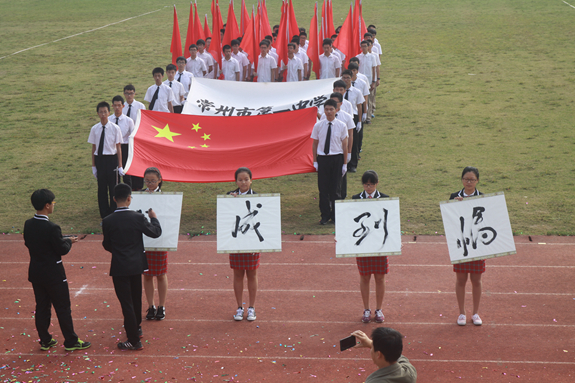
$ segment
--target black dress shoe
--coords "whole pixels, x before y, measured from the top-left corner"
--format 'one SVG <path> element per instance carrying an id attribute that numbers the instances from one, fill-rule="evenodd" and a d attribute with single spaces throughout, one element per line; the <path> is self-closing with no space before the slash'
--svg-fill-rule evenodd
<path id="1" fill-rule="evenodd" d="M 355 173 L 357 171 L 355 167 L 350 167 L 349 169 L 348 167 L 348 172 Z"/>
<path id="2" fill-rule="evenodd" d="M 328 224 L 329 220 L 325 220 L 323 219 L 319 221 L 320 226 L 321 225 L 324 225 Z"/>

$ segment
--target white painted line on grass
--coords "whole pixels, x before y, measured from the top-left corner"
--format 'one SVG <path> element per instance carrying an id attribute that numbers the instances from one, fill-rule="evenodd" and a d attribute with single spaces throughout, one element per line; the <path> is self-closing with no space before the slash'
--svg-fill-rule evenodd
<path id="1" fill-rule="evenodd" d="M 575 6 L 574 6 L 570 4 L 565 1 L 563 1 L 564 3 L 575 9 Z"/>
<path id="2" fill-rule="evenodd" d="M 85 31 L 58 39 L 31 47 L 12 53 L 2 57 L 0 57 L 0 60 L 20 53 L 40 47 L 53 43 L 55 43 L 67 39 L 82 35 L 88 33 L 96 31 L 101 29 L 127 21 L 143 16 L 160 11 L 169 6 L 165 6 L 159 9 L 128 18 L 93 29 Z"/>

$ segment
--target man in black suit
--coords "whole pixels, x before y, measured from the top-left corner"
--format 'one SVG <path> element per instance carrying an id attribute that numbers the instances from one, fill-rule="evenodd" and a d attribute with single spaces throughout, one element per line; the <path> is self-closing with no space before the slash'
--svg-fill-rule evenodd
<path id="1" fill-rule="evenodd" d="M 129 210 L 131 199 L 131 186 L 122 183 L 115 186 L 114 193 L 114 199 L 118 208 L 111 214 L 103 219 L 102 224 L 104 238 L 103 247 L 112 254 L 110 274 L 113 279 L 114 288 L 121 305 L 124 318 L 124 325 L 128 340 L 118 343 L 118 348 L 125 350 L 141 350 L 143 347 L 140 340 L 142 333 L 140 325 L 142 320 L 142 282 L 141 275 L 148 267 L 145 254 L 142 233 L 153 238 L 158 238 L 162 232 L 160 224 L 154 211 L 149 208 L 150 223 L 142 213 Z"/>
<path id="2" fill-rule="evenodd" d="M 31 195 L 31 202 L 37 212 L 32 219 L 26 220 L 24 228 L 24 235 L 25 245 L 29 249 L 30 261 L 28 279 L 32 284 L 36 302 L 35 324 L 40 338 L 40 350 L 47 351 L 58 343 L 49 332 L 49 328 L 51 321 L 51 309 L 53 304 L 64 339 L 65 350 L 69 351 L 86 349 L 92 345 L 79 339 L 74 330 L 71 314 L 71 306 L 67 279 L 61 257 L 69 252 L 73 243 L 77 242 L 77 237 L 63 237 L 59 226 L 49 221 L 48 214 L 53 213 L 55 195 L 48 189 L 38 189 Z"/>

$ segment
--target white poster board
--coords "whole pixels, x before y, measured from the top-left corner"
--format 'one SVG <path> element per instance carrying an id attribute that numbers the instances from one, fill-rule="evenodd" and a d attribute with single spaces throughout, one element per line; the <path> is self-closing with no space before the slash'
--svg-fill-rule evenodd
<path id="1" fill-rule="evenodd" d="M 401 255 L 401 240 L 400 217 L 399 198 L 393 196 L 392 198 L 374 199 L 336 200 L 335 208 L 336 246 L 336 257 L 353 257 L 397 255 Z"/>
<path id="2" fill-rule="evenodd" d="M 183 196 L 183 192 L 157 192 L 153 193 L 143 192 L 132 192 L 132 201 L 130 207 L 131 210 L 140 211 L 149 219 L 147 212 L 151 207 L 156 214 L 162 229 L 162 233 L 160 237 L 155 239 L 145 236 L 143 236 L 145 250 L 150 251 L 177 251 Z"/>
<path id="3" fill-rule="evenodd" d="M 440 202 L 440 206 L 451 263 L 454 264 L 508 255 L 516 254 L 516 250 L 506 204 L 505 197 L 503 192 L 465 198 L 461 201 L 452 200 Z"/>
<path id="4" fill-rule="evenodd" d="M 217 195 L 217 253 L 244 253 L 267 252 L 281 252 L 281 210 L 279 194 L 257 194 L 253 195 L 239 195 L 235 197 L 231 195 Z"/>

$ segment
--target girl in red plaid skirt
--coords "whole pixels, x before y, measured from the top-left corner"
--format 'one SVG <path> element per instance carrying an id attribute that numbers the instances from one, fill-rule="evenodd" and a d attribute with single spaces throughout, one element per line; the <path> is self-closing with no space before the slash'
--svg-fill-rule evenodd
<path id="1" fill-rule="evenodd" d="M 148 270 L 144 272 L 144 287 L 145 293 L 149 306 L 146 317 L 147 320 L 161 320 L 165 319 L 165 303 L 168 289 L 167 268 L 167 251 L 145 251 L 148 265 Z M 157 192 L 161 192 L 162 178 L 159 169 L 153 167 L 145 169 L 144 178 L 144 182 L 148 188 L 143 190 L 150 193 Z M 159 299 L 159 304 L 156 310 L 154 298 L 154 278 L 156 276 Z"/>
<path id="2" fill-rule="evenodd" d="M 256 295 L 258 287 L 257 270 L 260 264 L 260 253 L 243 253 L 239 254 L 229 254 L 230 266 L 233 269 L 234 275 L 233 281 L 234 291 L 238 307 L 234 316 L 235 320 L 239 321 L 243 320 L 244 314 L 243 302 L 244 276 L 246 276 L 249 296 L 249 304 L 247 316 L 247 321 L 252 321 L 256 319 L 255 306 Z M 251 189 L 252 179 L 252 174 L 249 168 L 241 167 L 235 171 L 235 178 L 238 188 L 226 194 L 235 196 L 249 194 L 257 194 Z"/>
<path id="3" fill-rule="evenodd" d="M 374 319 L 376 323 L 381 323 L 385 320 L 382 311 L 382 304 L 385 292 L 385 283 L 384 278 L 389 269 L 388 256 L 373 256 L 371 257 L 357 257 L 356 259 L 360 275 L 360 289 L 364 306 L 362 320 L 365 324 L 371 321 L 371 312 L 369 304 L 370 284 L 371 275 L 374 275 L 376 294 L 376 307 Z M 377 191 L 378 177 L 376 172 L 372 170 L 367 170 L 362 177 L 362 182 L 364 190 L 362 193 L 352 196 L 352 199 L 386 198 L 390 196 Z"/>
<path id="4" fill-rule="evenodd" d="M 453 269 L 456 274 L 456 293 L 460 314 L 457 321 L 458 325 L 463 326 L 467 323 L 464 303 L 465 301 L 465 295 L 466 283 L 469 275 L 472 284 L 473 312 L 472 321 L 474 325 L 481 325 L 482 321 L 478 314 L 478 311 L 482 290 L 481 274 L 485 272 L 485 260 L 479 260 L 452 265 Z M 483 194 L 475 188 L 479 180 L 479 172 L 477 168 L 473 167 L 467 167 L 463 170 L 461 178 L 464 188 L 458 192 L 452 193 L 449 199 L 454 199 L 460 201 L 467 197 L 476 196 Z"/>

